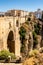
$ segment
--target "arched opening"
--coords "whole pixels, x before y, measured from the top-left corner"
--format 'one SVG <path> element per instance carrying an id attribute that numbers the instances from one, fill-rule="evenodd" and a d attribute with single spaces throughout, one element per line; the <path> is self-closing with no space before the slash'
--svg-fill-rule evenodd
<path id="1" fill-rule="evenodd" d="M 10 52 L 15 52 L 15 47 L 14 36 L 13 31 L 10 31 L 8 35 L 7 41 L 7 45 Z"/>

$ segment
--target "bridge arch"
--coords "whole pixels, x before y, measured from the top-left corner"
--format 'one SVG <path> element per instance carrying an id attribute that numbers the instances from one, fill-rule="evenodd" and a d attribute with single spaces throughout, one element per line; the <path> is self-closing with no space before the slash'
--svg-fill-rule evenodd
<path id="1" fill-rule="evenodd" d="M 14 37 L 14 33 L 11 29 L 8 34 L 7 41 L 7 46 L 10 52 L 14 52 L 15 54 L 15 44 Z"/>

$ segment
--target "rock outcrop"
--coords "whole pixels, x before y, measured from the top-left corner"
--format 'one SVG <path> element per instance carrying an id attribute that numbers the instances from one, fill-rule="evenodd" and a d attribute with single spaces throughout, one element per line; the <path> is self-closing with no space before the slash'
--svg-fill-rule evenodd
<path id="1" fill-rule="evenodd" d="M 26 30 L 25 35 L 24 43 L 25 47 L 25 52 L 26 50 L 25 54 L 28 54 L 28 52 L 34 49 L 38 49 L 39 50 L 42 45 L 42 37 L 43 39 L 42 30 L 42 21 L 41 21 L 34 16 L 32 15 L 30 16 L 29 16 L 25 23 L 22 24 L 22 27 Z M 21 44 L 23 45 L 23 41 Z M 23 33 L 23 32 L 22 31 L 22 33 Z"/>

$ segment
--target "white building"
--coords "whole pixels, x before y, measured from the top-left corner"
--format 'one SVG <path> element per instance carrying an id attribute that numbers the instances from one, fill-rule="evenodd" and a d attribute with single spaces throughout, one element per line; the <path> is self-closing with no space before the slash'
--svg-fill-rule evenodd
<path id="1" fill-rule="evenodd" d="M 37 19 L 38 18 L 41 19 L 42 17 L 42 10 L 38 9 L 39 10 L 35 11 L 35 15 Z"/>

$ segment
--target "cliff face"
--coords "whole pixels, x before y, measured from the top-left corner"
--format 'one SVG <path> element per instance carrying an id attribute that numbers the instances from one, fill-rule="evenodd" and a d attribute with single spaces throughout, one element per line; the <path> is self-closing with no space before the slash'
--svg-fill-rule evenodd
<path id="1" fill-rule="evenodd" d="M 20 29 L 20 34 L 21 46 L 22 53 L 29 54 L 27 53 L 33 49 L 38 49 L 39 50 L 42 46 L 43 48 L 43 30 L 42 21 L 41 21 L 34 16 L 30 17 L 32 16 L 29 16 L 25 23 L 23 23 Z M 25 29 L 25 33 L 24 31 Z M 24 34 L 24 38 L 23 36 Z M 22 35 L 21 36 L 21 34 L 22 34 Z"/>

